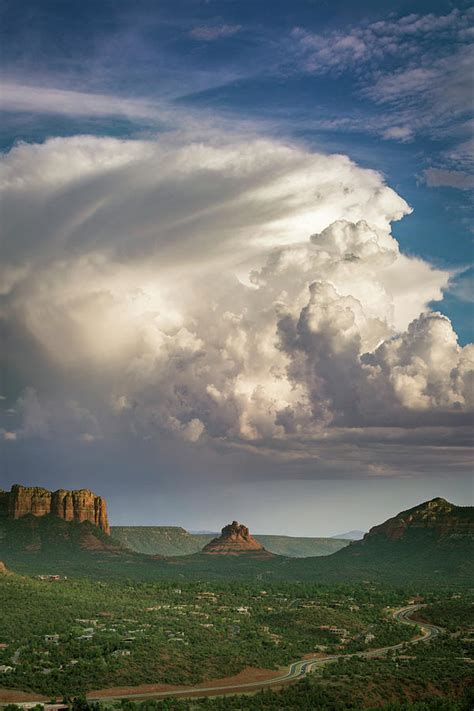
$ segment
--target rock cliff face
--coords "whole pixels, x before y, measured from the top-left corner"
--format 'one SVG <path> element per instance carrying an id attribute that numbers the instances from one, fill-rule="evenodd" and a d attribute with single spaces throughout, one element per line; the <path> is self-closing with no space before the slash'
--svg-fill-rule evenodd
<path id="1" fill-rule="evenodd" d="M 264 553 L 271 557 L 272 554 L 265 550 L 262 544 L 252 537 L 247 527 L 234 521 L 222 529 L 221 536 L 210 541 L 203 549 L 203 553 L 219 555 L 236 555 L 249 552 Z"/>
<path id="2" fill-rule="evenodd" d="M 371 528 L 364 538 L 364 542 L 369 542 L 376 537 L 382 536 L 392 540 L 401 540 L 409 533 L 418 530 L 430 531 L 438 537 L 442 538 L 454 535 L 474 535 L 474 507 L 459 507 L 441 498 L 435 498 L 409 510 L 402 512 L 381 524 Z"/>
<path id="3" fill-rule="evenodd" d="M 0 514 L 14 520 L 29 514 L 39 517 L 51 514 L 67 521 L 74 521 L 79 522 L 88 521 L 99 527 L 106 535 L 111 534 L 107 516 L 105 499 L 86 489 L 69 491 L 61 489 L 53 492 L 39 487 L 26 487 L 19 485 L 13 485 L 10 492 L 0 492 Z"/>

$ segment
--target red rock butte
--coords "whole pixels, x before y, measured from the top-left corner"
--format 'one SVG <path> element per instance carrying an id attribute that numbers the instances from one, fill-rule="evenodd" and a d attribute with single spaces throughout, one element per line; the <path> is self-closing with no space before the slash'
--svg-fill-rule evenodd
<path id="1" fill-rule="evenodd" d="M 269 556 L 273 555 L 267 551 L 260 542 L 252 537 L 247 527 L 235 521 L 222 528 L 221 536 L 210 541 L 203 549 L 203 553 L 218 555 L 238 555 L 242 553 L 264 553 Z"/>
<path id="2" fill-rule="evenodd" d="M 366 542 L 378 536 L 383 536 L 393 540 L 403 539 L 407 533 L 416 529 L 431 530 L 438 536 L 448 536 L 452 534 L 461 535 L 474 535 L 474 507 L 462 507 L 456 506 L 442 498 L 437 497 L 406 511 L 400 513 L 381 524 L 373 527 L 364 537 L 363 541 Z"/>
<path id="3" fill-rule="evenodd" d="M 86 489 L 76 490 L 67 490 L 61 489 L 53 492 L 41 487 L 27 487 L 20 485 L 13 485 L 10 492 L 0 491 L 0 514 L 10 519 L 18 519 L 29 514 L 39 517 L 49 515 L 54 515 L 66 521 L 84 522 L 89 521 L 108 535 L 111 533 L 108 521 L 105 500 L 101 497 Z"/>

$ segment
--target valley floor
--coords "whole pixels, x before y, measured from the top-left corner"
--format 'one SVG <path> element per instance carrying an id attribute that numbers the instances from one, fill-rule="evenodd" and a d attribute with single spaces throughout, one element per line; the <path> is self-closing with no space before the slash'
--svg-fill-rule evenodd
<path id="1" fill-rule="evenodd" d="M 360 708 L 381 707 L 381 699 L 422 699 L 432 695 L 453 700 L 462 699 L 468 691 L 473 659 L 472 616 L 474 596 L 466 591 L 425 591 L 413 601 L 415 591 L 371 584 L 329 586 L 301 583 L 264 585 L 247 582 L 176 582 L 146 583 L 32 578 L 9 575 L 0 577 L 2 604 L 0 611 L 0 661 L 1 683 L 0 702 L 7 703 L 80 696 L 110 704 L 122 700 L 161 704 L 158 708 L 186 708 L 184 698 L 251 692 L 256 705 L 261 694 L 277 705 L 274 697 L 287 698 L 285 705 L 261 706 L 265 708 L 291 708 L 290 696 L 301 693 L 316 698 L 323 693 L 339 699 L 341 710 L 351 684 L 361 697 Z M 175 695 L 174 707 L 158 699 Z M 282 691 L 254 692 L 277 685 Z M 391 691 L 380 699 L 380 685 Z M 327 708 L 314 705 L 299 708 Z"/>

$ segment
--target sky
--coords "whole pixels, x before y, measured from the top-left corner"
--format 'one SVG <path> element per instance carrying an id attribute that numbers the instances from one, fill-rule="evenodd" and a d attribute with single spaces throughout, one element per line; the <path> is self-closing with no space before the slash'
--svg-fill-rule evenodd
<path id="1" fill-rule="evenodd" d="M 472 315 L 473 7 L 466 2 L 310 0 L 245 2 L 234 0 L 70 0 L 1 0 L 0 60 L 1 240 L 0 281 L 0 487 L 18 483 L 56 488 L 90 488 L 106 497 L 112 524 L 182 525 L 189 529 L 219 529 L 232 518 L 258 532 L 314 536 L 368 528 L 403 509 L 439 495 L 463 506 L 472 503 L 473 320 Z"/>

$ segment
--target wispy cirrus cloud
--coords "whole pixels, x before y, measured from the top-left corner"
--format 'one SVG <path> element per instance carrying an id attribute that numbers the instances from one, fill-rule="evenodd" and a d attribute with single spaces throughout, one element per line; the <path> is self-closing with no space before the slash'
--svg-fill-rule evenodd
<path id="1" fill-rule="evenodd" d="M 327 33 L 316 33 L 297 26 L 292 32 L 297 70 L 318 76 L 328 75 L 334 79 L 345 76 L 351 76 L 355 96 L 372 104 L 376 113 L 374 117 L 352 117 L 347 123 L 348 130 L 357 131 L 362 129 L 377 134 L 384 139 L 405 142 L 414 140 L 417 135 L 459 143 L 439 156 L 440 166 L 426 176 L 428 186 L 440 185 L 440 180 L 452 187 L 464 188 L 472 179 L 453 174 L 454 169 L 465 172 L 469 159 L 469 138 L 472 134 L 471 116 L 473 107 L 472 80 L 474 69 L 474 51 L 472 27 L 474 10 L 454 9 L 446 15 L 416 14 L 369 23 L 362 23 Z M 340 114 L 336 119 L 342 126 L 342 118 Z"/>
<path id="2" fill-rule="evenodd" d="M 474 176 L 464 172 L 458 171 L 434 168 L 429 168 L 424 171 L 424 179 L 427 185 L 431 187 L 449 187 L 467 190 L 474 188 Z"/>
<path id="3" fill-rule="evenodd" d="M 448 118 L 451 122 L 456 116 L 466 114 L 472 110 L 472 74 L 474 67 L 474 45 L 470 44 L 459 48 L 448 56 L 435 60 L 430 52 L 421 56 L 407 65 L 393 72 L 377 71 L 375 83 L 365 89 L 364 94 L 378 102 L 392 104 L 398 106 L 411 106 L 415 103 L 420 110 L 429 105 L 431 111 L 425 118 L 425 124 L 435 127 L 437 122 L 444 123 Z"/>
<path id="4" fill-rule="evenodd" d="M 471 132 L 471 137 L 444 153 L 443 157 L 447 160 L 451 161 L 454 164 L 468 164 L 472 165 L 474 161 L 474 137 L 472 137 L 472 128 L 467 122 L 466 126 L 466 130 Z"/>
<path id="5" fill-rule="evenodd" d="M 34 86 L 27 84 L 6 81 L 0 84 L 0 95 L 1 109 L 8 111 L 18 111 L 40 113 L 52 113 L 73 116 L 125 116 L 137 119 L 157 119 L 159 115 L 159 109 L 156 103 L 146 99 L 127 98 L 110 94 L 94 93 L 55 88 L 46 86 Z"/>
<path id="6" fill-rule="evenodd" d="M 241 29 L 241 25 L 237 24 L 218 24 L 214 25 L 203 25 L 194 27 L 189 33 L 189 34 L 193 39 L 207 41 L 213 41 L 222 38 L 226 38 L 237 34 Z"/>
<path id="7" fill-rule="evenodd" d="M 396 19 L 391 19 L 369 23 L 363 23 L 323 34 L 309 31 L 302 27 L 295 27 L 292 32 L 292 37 L 297 43 L 301 66 L 311 72 L 324 74 L 328 72 L 340 73 L 348 70 L 365 73 L 367 63 L 372 62 L 376 64 L 387 58 L 395 58 L 397 62 L 406 62 L 426 51 L 432 50 L 428 44 L 443 35 L 444 41 L 469 41 L 468 31 L 473 12 L 469 11 L 463 12 L 455 8 L 450 14 L 438 16 L 433 14 L 423 15 L 413 14 Z"/>

